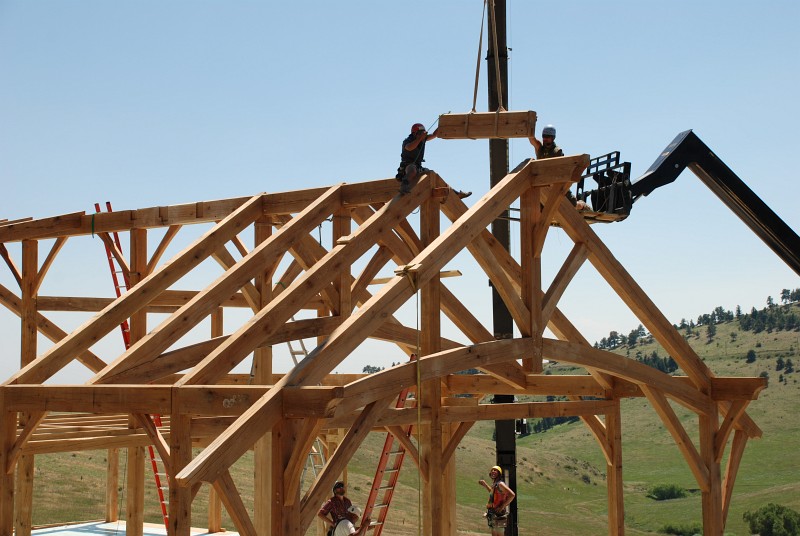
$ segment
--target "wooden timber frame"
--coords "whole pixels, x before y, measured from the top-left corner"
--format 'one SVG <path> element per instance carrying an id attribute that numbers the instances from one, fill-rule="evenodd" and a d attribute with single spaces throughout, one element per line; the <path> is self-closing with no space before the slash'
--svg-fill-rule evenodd
<path id="1" fill-rule="evenodd" d="M 701 488 L 704 535 L 722 536 L 737 472 L 747 440 L 763 434 L 745 411 L 766 383 L 762 378 L 716 378 L 563 195 L 589 163 L 587 154 L 522 163 L 469 209 L 436 173 L 430 172 L 406 195 L 397 195 L 397 181 L 390 179 L 216 201 L 89 215 L 81 213 L 0 223 L 0 253 L 21 291 L 0 286 L 0 302 L 21 319 L 21 368 L 0 386 L 0 536 L 30 534 L 34 459 L 36 454 L 89 449 L 110 449 L 107 518 L 116 518 L 117 449 L 128 449 L 126 508 L 127 534 L 143 534 L 143 447 L 152 443 L 162 456 L 169 472 L 169 534 L 189 536 L 194 497 L 202 483 L 210 484 L 241 535 L 305 535 L 332 486 L 370 431 L 388 431 L 404 439 L 403 427 L 417 422 L 417 410 L 393 408 L 399 390 L 420 385 L 421 427 L 406 445 L 422 476 L 425 535 L 455 535 L 455 451 L 475 421 L 567 415 L 581 416 L 606 458 L 609 535 L 624 535 L 621 398 L 645 396 L 662 420 Z M 569 283 L 587 260 L 680 366 L 685 376 L 671 376 L 626 357 L 593 348 L 557 306 Z M 113 251 L 130 277 L 132 287 L 118 299 L 41 296 L 38 291 L 67 240 L 129 232 L 130 256 Z M 511 310 L 519 336 L 499 341 L 441 281 L 440 271 L 458 254 L 467 250 Z M 367 376 L 330 374 L 369 337 L 392 342 L 406 355 L 420 350 L 420 358 Z M 544 242 L 554 221 L 575 244 L 548 288 L 542 288 L 541 264 Z M 300 474 L 313 441 L 328 430 L 343 430 L 337 446 L 307 492 L 300 494 Z M 515 202 L 520 205 L 520 260 L 514 258 L 486 231 L 489 223 Z M 301 362 L 281 375 L 273 370 L 272 344 L 316 337 L 320 342 Z M 254 514 L 251 518 L 228 469 L 248 450 L 255 450 Z M 94 343 L 115 331 L 124 319 L 130 319 L 132 346 L 119 355 L 104 359 L 90 350 Z M 211 257 L 222 267 L 221 275 L 199 291 L 176 290 L 173 285 Z M 483 393 L 558 395 L 567 401 L 479 404 Z M 208 230 L 164 263 L 161 259 L 174 237 L 190 224 L 206 224 Z M 85 365 L 90 380 L 78 385 L 45 385 L 46 381 L 74 361 Z M 69 333 L 44 316 L 48 311 L 89 311 L 95 315 Z M 587 375 L 555 376 L 542 374 L 542 358 L 583 366 Z M 234 307 L 247 312 L 247 320 L 227 334 L 222 331 L 223 310 Z M 394 314 L 406 303 L 416 304 L 419 293 L 419 326 L 404 326 Z M 441 315 L 445 314 L 469 342 L 464 345 L 441 335 Z M 687 429 L 675 413 L 674 403 L 697 414 L 697 432 Z M 330 250 L 314 237 L 319 224 L 333 218 Z M 186 343 L 186 333 L 210 318 L 209 338 Z M 396 273 L 371 293 L 367 285 L 386 268 Z M 232 372 L 234 367 L 251 358 L 253 377 Z M 156 228 L 164 234 L 157 246 L 148 248 L 148 234 Z M 317 311 L 317 317 L 292 320 L 303 308 Z M 219 510 L 208 517 L 210 530 L 219 530 Z M 169 314 L 157 325 L 148 325 L 153 312 Z M 15 260 L 8 246 L 21 242 L 21 259 Z M 37 333 L 53 342 L 39 353 Z M 254 238 L 249 248 L 239 236 L 247 230 Z M 419 210 L 419 231 L 407 218 Z M 39 261 L 41 246 L 51 245 L 43 263 Z M 358 274 L 352 272 L 358 259 L 366 262 Z M 456 374 L 475 367 L 477 375 Z M 158 427 L 151 415 L 164 416 Z"/>

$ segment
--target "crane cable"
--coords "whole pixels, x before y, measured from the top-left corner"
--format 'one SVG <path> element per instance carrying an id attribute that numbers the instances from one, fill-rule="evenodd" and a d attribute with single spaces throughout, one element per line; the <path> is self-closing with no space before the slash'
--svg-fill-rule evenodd
<path id="1" fill-rule="evenodd" d="M 500 64 L 498 56 L 499 54 L 497 43 L 497 34 L 496 21 L 495 4 L 494 0 L 484 0 L 484 8 L 482 11 L 481 27 L 479 37 L 479 41 L 473 97 L 472 113 L 476 112 L 476 106 L 479 81 L 483 33 L 485 16 L 487 11 L 487 2 L 492 14 L 490 18 L 492 26 L 493 49 L 495 56 L 495 69 L 498 99 L 499 103 L 497 111 L 506 111 L 503 105 L 502 98 L 502 82 L 500 74 Z"/>
<path id="2" fill-rule="evenodd" d="M 502 95 L 502 83 L 500 73 L 500 69 L 499 52 L 497 44 L 497 30 L 496 25 L 495 0 L 489 0 L 491 11 L 492 32 L 493 40 L 493 48 L 495 56 L 494 61 L 496 74 L 498 101 L 498 111 L 504 111 Z"/>
<path id="3" fill-rule="evenodd" d="M 486 6 L 487 0 L 484 0 L 484 5 L 482 11 L 482 18 L 481 22 L 479 38 L 479 42 L 476 65 L 476 71 L 475 78 L 473 99 L 472 110 L 473 113 L 476 112 L 476 107 L 479 79 L 481 58 L 483 33 L 485 16 L 486 12 Z"/>

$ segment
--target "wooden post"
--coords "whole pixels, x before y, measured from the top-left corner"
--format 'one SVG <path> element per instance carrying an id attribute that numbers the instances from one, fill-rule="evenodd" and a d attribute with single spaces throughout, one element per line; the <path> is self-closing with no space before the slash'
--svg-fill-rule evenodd
<path id="1" fill-rule="evenodd" d="M 614 399 L 614 410 L 605 414 L 606 436 L 610 461 L 607 460 L 607 470 L 608 518 L 609 536 L 625 536 L 624 516 L 622 461 L 622 449 L 620 399 Z"/>
<path id="2" fill-rule="evenodd" d="M 269 534 L 284 534 L 283 505 L 284 500 L 283 493 L 284 487 L 283 470 L 284 466 L 283 461 L 283 426 L 286 420 L 279 420 L 277 424 L 273 427 L 271 434 L 271 450 L 269 460 L 270 464 L 271 482 L 270 513 L 270 529 Z"/>
<path id="3" fill-rule="evenodd" d="M 22 240 L 21 320 L 21 369 L 36 359 L 38 334 L 36 296 L 39 283 L 38 279 L 38 242 L 34 240 Z M 17 536 L 27 536 L 31 535 L 33 499 L 33 484 L 35 463 L 33 455 L 24 454 L 18 459 L 15 498 L 15 532 Z M 19 415 L 19 423 L 24 426 L 30 416 L 24 413 Z"/>
<path id="4" fill-rule="evenodd" d="M 221 518 L 222 506 L 221 498 L 213 486 L 209 486 L 208 511 L 208 533 L 222 532 L 222 522 Z M 224 312 L 223 308 L 219 307 L 210 315 L 211 323 L 211 337 L 217 337 L 222 336 L 224 332 L 223 330 Z M 258 510 L 258 502 L 256 502 L 256 513 Z"/>
<path id="5" fill-rule="evenodd" d="M 5 470 L 8 462 L 8 458 L 16 437 L 17 419 L 17 413 L 5 411 L 5 398 L 6 389 L 0 387 L 0 469 L 0 505 L 0 536 L 12 536 L 14 527 L 14 487 L 15 475 L 13 470 L 9 472 Z"/>
<path id="6" fill-rule="evenodd" d="M 128 447 L 126 509 L 125 516 L 127 536 L 143 536 L 144 512 L 144 479 L 145 455 L 143 447 Z M 143 229 L 132 229 L 130 233 L 130 287 L 132 288 L 147 274 L 147 232 Z M 147 329 L 146 309 L 142 308 L 130 317 L 129 325 L 130 331 L 130 341 L 132 345 L 145 336 Z M 129 427 L 134 428 L 138 426 L 135 420 L 132 416 L 129 420 Z"/>
<path id="7" fill-rule="evenodd" d="M 170 436 L 169 440 L 171 469 L 169 476 L 169 524 L 168 531 L 170 536 L 189 536 L 191 527 L 191 516 L 192 488 L 178 486 L 173 477 L 192 460 L 191 417 L 180 414 L 177 391 L 181 389 L 176 387 L 173 391 L 173 409 L 170 421 Z"/>
<path id="8" fill-rule="evenodd" d="M 535 350 L 534 355 L 523 359 L 523 366 L 527 372 L 540 373 L 542 369 L 542 337 L 544 329 L 541 294 L 541 249 L 538 245 L 536 239 L 543 224 L 542 217 L 540 188 L 531 188 L 522 193 L 520 200 L 520 257 L 522 278 L 521 283 L 521 290 L 523 302 L 530 312 L 530 326 L 520 326 L 521 335 L 533 337 Z"/>
<path id="9" fill-rule="evenodd" d="M 272 432 L 267 432 L 254 444 L 254 523 L 258 534 L 270 534 L 272 510 L 271 505 L 272 481 L 272 466 L 270 458 L 272 453 Z M 253 375 L 252 382 L 257 385 L 267 385 L 272 383 L 273 363 L 273 355 L 272 346 L 266 346 L 255 349 L 253 356 Z M 273 275 L 277 266 L 270 266 L 256 277 L 255 285 L 260 297 L 260 306 L 263 307 L 269 303 L 273 296 Z M 270 220 L 262 219 L 256 222 L 254 226 L 254 241 L 256 246 L 267 240 L 272 234 L 272 224 Z"/>
<path id="10" fill-rule="evenodd" d="M 105 520 L 108 522 L 114 522 L 118 520 L 119 499 L 118 494 L 119 470 L 119 449 L 116 448 L 107 450 L 107 469 L 106 492 L 106 507 Z"/>
<path id="11" fill-rule="evenodd" d="M 126 536 L 143 536 L 144 510 L 144 473 L 145 463 L 144 448 L 140 447 L 132 447 L 127 449 L 128 453 L 127 468 L 126 477 L 127 481 L 126 502 L 125 521 L 126 525 Z M 135 421 L 131 417 L 129 427 L 136 427 Z"/>
<path id="12" fill-rule="evenodd" d="M 208 532 L 211 533 L 223 532 L 221 516 L 222 504 L 219 495 L 213 486 L 209 486 L 208 511 Z"/>
<path id="13" fill-rule="evenodd" d="M 335 280 L 335 287 L 339 294 L 340 303 L 336 306 L 339 310 L 333 312 L 344 318 L 350 316 L 352 310 L 351 297 L 351 282 L 352 278 L 350 265 L 348 263 L 347 268 L 343 267 Z M 333 214 L 333 236 L 334 248 L 340 239 L 345 239 L 351 234 L 351 218 L 349 209 L 342 209 Z"/>
<path id="14" fill-rule="evenodd" d="M 430 424 L 421 426 L 421 450 L 420 454 L 424 467 L 428 467 L 428 478 L 424 485 L 424 499 L 426 511 L 423 516 L 425 533 L 434 536 L 449 534 L 450 515 L 445 516 L 446 511 L 445 506 L 454 501 L 455 496 L 444 496 L 442 453 L 443 447 L 442 426 L 440 419 L 442 390 L 439 378 L 424 382 L 419 403 L 431 412 Z M 420 289 L 421 295 L 421 307 L 419 325 L 421 332 L 421 350 L 422 356 L 440 351 L 441 324 L 440 301 L 441 292 L 440 277 L 436 275 Z M 439 201 L 431 197 L 422 206 L 420 221 L 421 231 L 420 235 L 423 246 L 432 243 L 439 234 L 440 224 Z"/>
<path id="15" fill-rule="evenodd" d="M 723 519 L 721 470 L 720 463 L 716 461 L 715 438 L 719 428 L 719 422 L 717 405 L 712 405 L 712 411 L 707 415 L 699 415 L 699 433 L 701 457 L 708 470 L 709 482 L 709 490 L 702 492 L 702 504 L 703 532 L 704 536 L 722 536 L 724 525 Z"/>

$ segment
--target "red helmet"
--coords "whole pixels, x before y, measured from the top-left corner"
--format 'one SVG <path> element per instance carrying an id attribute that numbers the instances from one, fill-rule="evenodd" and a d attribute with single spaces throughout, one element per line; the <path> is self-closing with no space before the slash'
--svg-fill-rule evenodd
<path id="1" fill-rule="evenodd" d="M 413 134 L 419 131 L 420 130 L 425 130 L 425 126 L 423 124 L 419 123 L 415 123 L 411 128 L 411 133 Z"/>

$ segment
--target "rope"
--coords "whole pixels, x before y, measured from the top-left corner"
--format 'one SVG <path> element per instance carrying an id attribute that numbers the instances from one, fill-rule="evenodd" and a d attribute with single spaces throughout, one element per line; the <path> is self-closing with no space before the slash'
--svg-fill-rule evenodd
<path id="1" fill-rule="evenodd" d="M 479 79 L 481 59 L 483 33 L 485 16 L 486 12 L 486 6 L 487 0 L 484 0 L 484 5 L 482 11 L 482 18 L 481 22 L 479 42 L 477 58 L 476 65 L 476 71 L 473 97 L 472 112 L 476 112 L 476 107 Z"/>
<path id="2" fill-rule="evenodd" d="M 416 327 L 417 331 L 416 352 L 416 391 L 417 419 L 418 455 L 421 461 L 422 452 L 421 448 L 421 422 L 422 394 L 420 360 L 420 308 L 419 289 L 415 283 L 416 293 Z M 421 463 L 418 464 L 418 536 L 422 535 L 422 498 Z"/>

